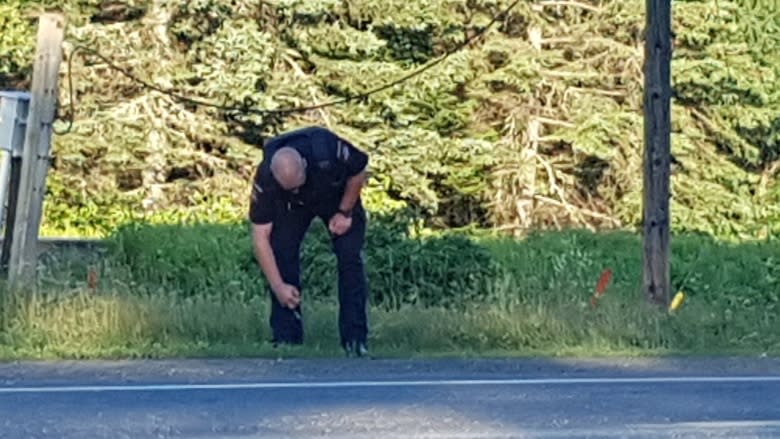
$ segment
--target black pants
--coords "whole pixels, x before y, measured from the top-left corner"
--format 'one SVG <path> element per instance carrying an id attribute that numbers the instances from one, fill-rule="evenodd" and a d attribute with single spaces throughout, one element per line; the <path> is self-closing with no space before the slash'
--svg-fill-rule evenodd
<path id="1" fill-rule="evenodd" d="M 366 232 L 366 214 L 360 200 L 353 209 L 351 228 L 344 234 L 339 236 L 332 236 L 332 247 L 337 259 L 338 280 L 339 320 L 340 337 L 342 346 L 351 341 L 366 343 L 368 330 L 367 319 L 367 302 L 368 288 L 363 255 L 363 250 Z M 280 213 L 272 228 L 271 237 L 271 244 L 279 271 L 284 282 L 297 287 L 303 296 L 300 269 L 300 254 L 302 241 L 314 217 L 318 217 L 327 225 L 330 218 L 323 215 L 317 215 L 310 210 L 302 207 L 293 207 Z M 271 290 L 271 311 L 270 322 L 274 343 L 285 343 L 298 344 L 303 342 L 302 312 L 299 305 L 294 311 L 281 305 Z"/>

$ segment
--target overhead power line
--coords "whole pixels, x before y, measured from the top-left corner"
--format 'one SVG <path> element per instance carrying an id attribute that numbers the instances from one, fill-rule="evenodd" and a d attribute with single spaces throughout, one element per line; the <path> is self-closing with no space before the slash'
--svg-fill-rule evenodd
<path id="1" fill-rule="evenodd" d="M 134 75 L 127 70 L 112 62 L 110 58 L 89 47 L 82 45 L 76 45 L 68 58 L 68 85 L 70 97 L 70 115 L 67 129 L 56 134 L 64 134 L 71 130 L 74 118 L 72 64 L 74 57 L 80 52 L 86 52 L 102 60 L 107 66 L 146 88 L 162 93 L 180 101 L 200 106 L 210 107 L 226 111 L 233 111 L 246 114 L 277 115 L 300 113 L 337 105 L 357 100 L 364 100 L 370 96 L 401 84 L 439 64 L 450 56 L 460 51 L 487 32 L 495 23 L 502 19 L 514 8 L 519 4 L 521 0 L 515 0 L 498 14 L 493 17 L 487 25 L 436 59 L 413 71 L 394 80 L 364 92 L 327 102 L 314 105 L 293 107 L 278 109 L 264 109 L 241 106 L 232 106 L 222 105 L 178 94 L 174 91 L 157 86 Z"/>

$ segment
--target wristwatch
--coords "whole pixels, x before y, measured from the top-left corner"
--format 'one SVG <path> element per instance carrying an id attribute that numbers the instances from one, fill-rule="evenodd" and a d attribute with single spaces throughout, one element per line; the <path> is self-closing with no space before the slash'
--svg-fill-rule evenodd
<path id="1" fill-rule="evenodd" d="M 352 209 L 346 210 L 339 208 L 338 212 L 342 214 L 344 216 L 348 218 L 350 218 L 352 215 Z"/>

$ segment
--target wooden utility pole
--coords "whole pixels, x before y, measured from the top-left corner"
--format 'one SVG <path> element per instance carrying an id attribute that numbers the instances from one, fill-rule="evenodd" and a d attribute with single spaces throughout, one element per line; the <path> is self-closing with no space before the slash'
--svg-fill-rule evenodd
<path id="1" fill-rule="evenodd" d="M 670 200 L 671 117 L 670 113 L 671 85 L 670 81 L 672 37 L 671 32 L 671 0 L 646 0 L 646 28 L 644 78 L 644 176 L 643 230 L 644 234 L 643 280 L 644 292 L 650 302 L 664 307 L 668 306 L 670 295 Z"/>
<path id="2" fill-rule="evenodd" d="M 61 14 L 47 13 L 40 16 L 32 78 L 31 94 L 24 146 L 19 189 L 9 264 L 9 280 L 12 286 L 22 286 L 34 280 L 38 256 L 37 248 L 43 201 L 49 164 L 52 133 L 59 91 L 58 82 L 59 71 L 62 60 L 62 45 L 64 37 L 65 19 Z"/>

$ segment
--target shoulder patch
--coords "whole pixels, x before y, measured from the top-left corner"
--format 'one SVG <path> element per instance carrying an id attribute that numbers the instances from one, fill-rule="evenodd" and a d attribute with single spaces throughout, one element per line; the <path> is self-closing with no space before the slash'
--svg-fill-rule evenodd
<path id="1" fill-rule="evenodd" d="M 256 202 L 261 194 L 263 193 L 263 189 L 262 188 L 259 184 L 255 183 L 254 183 L 252 188 L 251 195 L 251 199 Z"/>
<path id="2" fill-rule="evenodd" d="M 343 141 L 339 140 L 337 142 L 337 158 L 340 160 L 345 162 L 348 161 L 350 155 L 349 148 L 345 145 Z"/>

